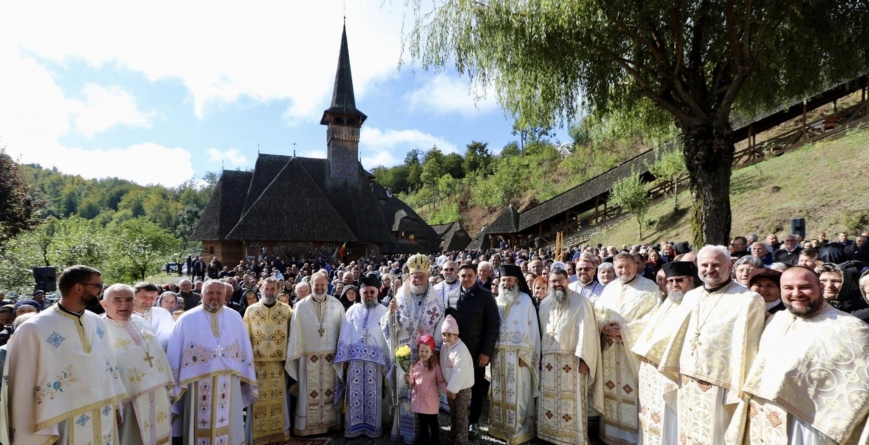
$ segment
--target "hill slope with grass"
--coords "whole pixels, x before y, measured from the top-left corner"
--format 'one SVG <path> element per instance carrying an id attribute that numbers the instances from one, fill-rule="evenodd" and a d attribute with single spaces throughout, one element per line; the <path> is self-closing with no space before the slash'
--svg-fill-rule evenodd
<path id="1" fill-rule="evenodd" d="M 832 237 L 832 233 L 844 230 L 852 234 L 869 228 L 869 130 L 864 129 L 850 132 L 841 138 L 814 143 L 749 167 L 734 171 L 731 178 L 732 234 L 758 233 L 762 238 L 772 232 L 780 236 L 789 232 L 791 218 L 806 218 L 807 238 L 815 238 L 819 231 L 824 230 Z M 637 220 L 629 217 L 594 234 L 582 243 L 614 245 L 691 240 L 691 231 L 689 219 L 691 198 L 687 191 L 679 195 L 680 210 L 673 211 L 673 198 L 661 199 L 652 205 L 646 218 L 649 223 L 643 230 L 644 238 L 639 239 Z"/>

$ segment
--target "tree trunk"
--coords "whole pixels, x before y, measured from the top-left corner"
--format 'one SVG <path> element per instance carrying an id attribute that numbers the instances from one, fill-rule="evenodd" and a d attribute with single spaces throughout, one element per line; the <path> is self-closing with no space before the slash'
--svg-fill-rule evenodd
<path id="1" fill-rule="evenodd" d="M 727 245 L 730 238 L 731 222 L 731 210 L 729 198 L 731 167 L 735 151 L 729 122 L 722 125 L 709 124 L 683 129 L 683 152 L 689 177 L 689 184 L 693 200 L 693 206 L 691 222 L 693 235 L 694 252 L 704 245 Z"/>

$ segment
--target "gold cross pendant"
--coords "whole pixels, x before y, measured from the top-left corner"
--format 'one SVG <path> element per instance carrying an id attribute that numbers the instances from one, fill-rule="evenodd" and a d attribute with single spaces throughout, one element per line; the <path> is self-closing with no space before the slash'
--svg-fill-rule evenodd
<path id="1" fill-rule="evenodd" d="M 151 357 L 148 351 L 146 351 L 146 355 L 144 359 L 143 360 L 148 362 L 150 367 L 153 368 L 153 364 L 152 362 L 154 358 L 152 355 Z"/>
<path id="2" fill-rule="evenodd" d="M 698 336 L 696 336 L 690 341 L 691 345 L 691 351 L 690 355 L 693 356 L 697 349 L 700 344 L 700 342 Z"/>
<path id="3" fill-rule="evenodd" d="M 319 336 L 320 335 L 322 338 L 325 331 L 322 326 L 318 329 Z"/>

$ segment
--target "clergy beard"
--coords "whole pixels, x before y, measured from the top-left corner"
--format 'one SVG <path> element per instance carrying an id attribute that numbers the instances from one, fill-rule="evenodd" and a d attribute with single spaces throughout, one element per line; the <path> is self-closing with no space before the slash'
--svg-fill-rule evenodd
<path id="1" fill-rule="evenodd" d="M 636 274 L 631 275 L 625 274 L 626 275 L 622 275 L 618 276 L 618 279 L 623 283 L 627 283 L 631 281 L 635 278 Z"/>
<path id="2" fill-rule="evenodd" d="M 508 287 L 503 284 L 499 284 L 500 292 L 500 296 L 503 296 L 507 301 L 511 303 L 515 301 L 519 294 L 518 288 L 514 285 L 515 286 Z"/>
<path id="3" fill-rule="evenodd" d="M 418 295 L 422 295 L 427 293 L 428 289 L 428 285 L 427 283 L 419 286 L 413 285 L 412 283 L 408 282 L 408 284 L 412 294 Z"/>
<path id="4" fill-rule="evenodd" d="M 320 302 L 321 302 L 326 298 L 326 294 L 325 292 L 320 294 L 314 293 L 312 294 L 312 298 Z"/>
<path id="5" fill-rule="evenodd" d="M 555 290 L 551 288 L 550 288 L 548 296 L 555 299 L 555 301 L 560 305 L 562 305 L 566 302 L 567 298 L 567 294 L 562 290 Z"/>
<path id="6" fill-rule="evenodd" d="M 677 303 L 681 302 L 684 295 L 684 292 L 680 291 L 676 291 L 670 290 L 668 293 L 667 298 Z"/>
<path id="7" fill-rule="evenodd" d="M 275 297 L 271 297 L 263 296 L 261 300 L 265 305 L 272 305 L 276 303 L 276 299 Z"/>
<path id="8" fill-rule="evenodd" d="M 375 300 L 364 300 L 363 303 L 365 307 L 370 309 L 371 308 L 376 307 L 379 303 Z"/>
<path id="9" fill-rule="evenodd" d="M 792 305 L 788 303 L 784 303 L 789 312 L 798 317 L 803 318 L 807 318 L 812 315 L 818 312 L 821 307 L 827 300 L 822 300 L 810 305 L 804 309 L 795 309 Z"/>

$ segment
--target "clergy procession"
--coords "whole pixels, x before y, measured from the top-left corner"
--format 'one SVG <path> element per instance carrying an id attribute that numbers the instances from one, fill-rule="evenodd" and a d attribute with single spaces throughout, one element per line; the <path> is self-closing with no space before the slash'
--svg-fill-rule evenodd
<path id="1" fill-rule="evenodd" d="M 59 300 L 51 306 L 31 299 L 16 304 L 14 333 L 0 350 L 5 358 L 0 405 L 0 444 L 90 443 L 121 444 L 285 444 L 299 437 L 342 435 L 413 444 L 500 442 L 570 444 L 869 444 L 869 326 L 859 317 L 866 302 L 843 309 L 841 291 L 853 279 L 829 262 L 795 265 L 779 271 L 762 267 L 741 277 L 736 256 L 746 257 L 738 246 L 706 246 L 694 253 L 682 242 L 677 250 L 671 245 L 627 249 L 577 247 L 554 260 L 551 250 L 507 248 L 490 253 L 462 252 L 360 259 L 347 264 L 315 260 L 293 277 L 294 266 L 267 267 L 263 280 L 182 280 L 183 291 L 148 283 L 105 285 L 100 271 L 83 265 L 66 268 L 58 278 Z M 864 300 L 869 286 L 869 272 L 855 280 Z M 646 252 L 662 249 L 658 266 L 645 261 Z M 545 293 L 532 291 L 527 282 L 545 278 Z M 180 310 L 187 298 L 197 303 Z"/>

